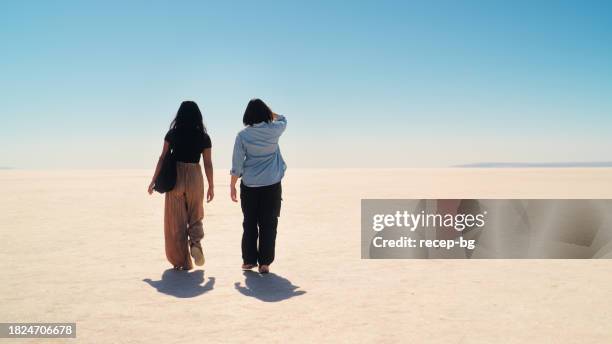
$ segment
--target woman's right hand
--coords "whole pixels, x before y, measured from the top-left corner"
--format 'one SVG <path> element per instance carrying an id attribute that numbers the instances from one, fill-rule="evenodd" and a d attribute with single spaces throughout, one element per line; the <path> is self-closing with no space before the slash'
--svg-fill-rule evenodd
<path id="1" fill-rule="evenodd" d="M 231 185 L 230 188 L 230 195 L 233 202 L 237 202 L 237 192 L 236 187 L 235 185 Z"/>
<path id="2" fill-rule="evenodd" d="M 153 181 L 152 180 L 148 187 L 148 193 L 151 195 L 152 194 L 154 190 L 155 182 Z"/>
<path id="3" fill-rule="evenodd" d="M 207 203 L 211 202 L 213 200 L 214 196 L 214 187 L 210 187 L 210 185 L 207 192 Z"/>

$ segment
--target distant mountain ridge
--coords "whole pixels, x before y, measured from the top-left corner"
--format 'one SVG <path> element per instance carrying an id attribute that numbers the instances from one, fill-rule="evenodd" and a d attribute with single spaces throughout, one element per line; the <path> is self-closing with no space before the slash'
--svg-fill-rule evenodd
<path id="1" fill-rule="evenodd" d="M 480 168 L 561 168 L 584 167 L 595 168 L 612 167 L 612 161 L 604 161 L 602 162 L 546 162 L 538 163 L 516 162 L 485 162 L 456 165 L 452 167 Z"/>

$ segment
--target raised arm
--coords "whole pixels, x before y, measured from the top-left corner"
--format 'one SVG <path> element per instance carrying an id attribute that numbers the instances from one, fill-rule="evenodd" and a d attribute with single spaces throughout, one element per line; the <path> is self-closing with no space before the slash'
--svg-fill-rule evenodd
<path id="1" fill-rule="evenodd" d="M 160 172 L 163 161 L 166 155 L 169 151 L 169 143 L 166 141 L 164 141 L 164 144 L 156 166 L 154 174 L 148 188 L 148 193 L 151 194 L 153 193 L 153 189 L 155 185 L 155 181 L 157 178 Z"/>
<path id="2" fill-rule="evenodd" d="M 205 148 L 202 153 L 204 165 L 205 174 L 208 182 L 207 201 L 208 202 L 212 201 L 214 197 L 214 188 L 213 171 L 213 167 L 211 155 L 211 148 Z"/>
<path id="3" fill-rule="evenodd" d="M 270 127 L 274 130 L 275 130 L 276 134 L 279 136 L 283 133 L 286 128 L 287 124 L 287 120 L 286 120 L 285 116 L 274 113 L 273 114 L 272 119 L 273 119 L 271 123 L 270 122 Z"/>

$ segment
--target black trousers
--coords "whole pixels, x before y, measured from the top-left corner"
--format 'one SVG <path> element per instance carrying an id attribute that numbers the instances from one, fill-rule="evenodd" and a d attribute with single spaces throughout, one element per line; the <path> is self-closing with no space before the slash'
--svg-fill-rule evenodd
<path id="1" fill-rule="evenodd" d="M 282 191 L 281 182 L 272 185 L 260 187 L 249 187 L 241 183 L 241 191 L 240 196 L 243 215 L 242 257 L 244 264 L 253 264 L 268 265 L 273 262 L 275 255 L 275 243 L 277 231 L 278 219 L 280 215 Z"/>

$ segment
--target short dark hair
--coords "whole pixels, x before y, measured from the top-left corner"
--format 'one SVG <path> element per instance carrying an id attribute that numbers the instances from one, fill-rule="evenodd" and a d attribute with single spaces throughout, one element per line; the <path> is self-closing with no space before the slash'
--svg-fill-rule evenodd
<path id="1" fill-rule="evenodd" d="M 265 122 L 271 122 L 273 117 L 273 111 L 260 99 L 256 98 L 250 100 L 247 106 L 243 116 L 243 124 L 246 126 L 250 126 L 258 123 Z"/>

